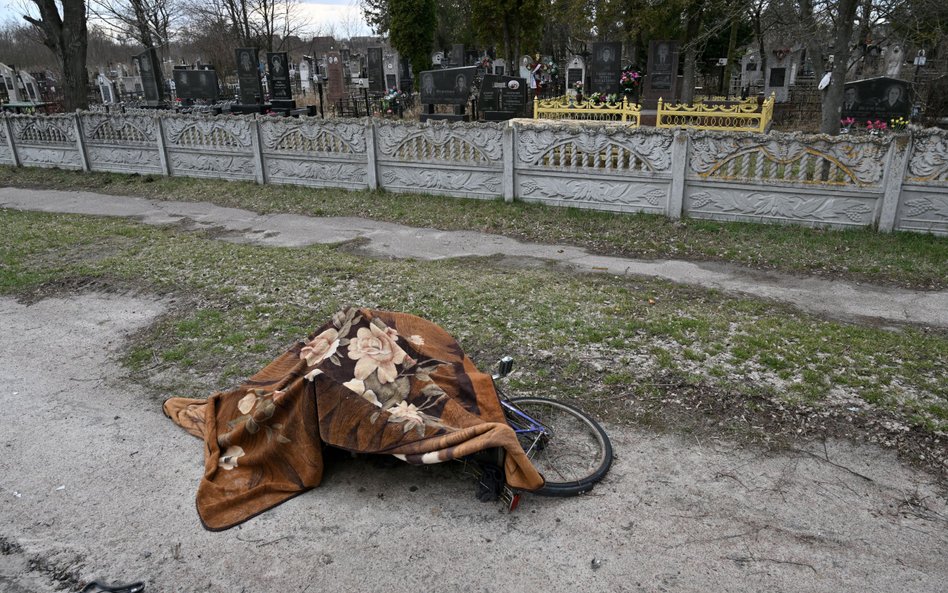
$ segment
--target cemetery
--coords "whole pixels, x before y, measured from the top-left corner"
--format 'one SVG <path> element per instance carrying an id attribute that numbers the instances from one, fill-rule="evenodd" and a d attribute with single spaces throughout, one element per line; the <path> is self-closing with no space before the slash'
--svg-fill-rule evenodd
<path id="1" fill-rule="evenodd" d="M 517 69 L 487 50 L 456 44 L 430 55 L 430 68 L 416 73 L 407 58 L 378 38 L 368 39 L 359 52 L 334 45 L 323 54 L 294 60 L 289 52 L 262 52 L 256 47 L 235 47 L 226 73 L 208 64 L 173 65 L 169 85 L 154 47 L 131 57 L 139 101 L 119 101 L 121 82 L 101 73 L 96 78 L 104 109 L 65 115 L 5 114 L 0 129 L 0 164 L 223 178 L 332 187 L 419 191 L 453 196 L 535 201 L 552 205 L 716 219 L 948 233 L 948 167 L 945 163 L 946 131 L 905 128 L 911 113 L 913 87 L 901 79 L 881 75 L 844 84 L 840 136 L 802 136 L 787 125 L 788 88 L 801 78 L 802 51 L 782 49 L 763 74 L 755 69 L 760 56 L 749 49 L 726 95 L 687 93 L 680 73 L 682 49 L 679 40 L 651 40 L 640 71 L 623 42 L 597 41 L 558 63 L 552 56 L 523 54 Z M 35 90 L 20 94 L 7 69 L 4 78 L 13 105 L 40 98 Z"/>

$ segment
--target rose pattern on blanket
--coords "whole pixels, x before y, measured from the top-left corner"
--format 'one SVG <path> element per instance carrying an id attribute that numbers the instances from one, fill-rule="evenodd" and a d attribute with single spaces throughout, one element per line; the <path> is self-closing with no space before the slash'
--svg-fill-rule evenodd
<path id="1" fill-rule="evenodd" d="M 351 378 L 339 383 L 380 409 L 368 417 L 374 425 L 382 416 L 387 423 L 400 424 L 405 434 L 413 430 L 422 438 L 428 426 L 443 431 L 454 430 L 424 411 L 434 408 L 446 398 L 447 394 L 431 380 L 430 373 L 444 362 L 432 359 L 420 363 L 406 352 L 398 342 L 405 339 L 407 347 L 424 345 L 424 339 L 416 334 L 405 338 L 378 318 L 374 318 L 366 326 L 358 327 L 363 321 L 358 309 L 351 308 L 333 315 L 333 327 L 325 330 L 307 342 L 300 350 L 300 359 L 305 360 L 308 366 L 305 378 L 310 381 L 330 370 L 320 367 L 326 362 L 341 368 L 344 360 L 355 363 Z M 412 401 L 407 401 L 412 392 L 412 379 L 419 383 L 426 383 Z M 340 355 L 340 348 L 347 348 L 344 357 Z"/>
<path id="2" fill-rule="evenodd" d="M 234 431 L 242 427 L 250 435 L 256 434 L 262 429 L 266 436 L 266 442 L 269 443 L 274 440 L 281 444 L 286 444 L 292 441 L 281 433 L 284 427 L 282 423 L 269 424 L 280 402 L 286 395 L 285 391 L 268 391 L 260 389 L 251 389 L 238 401 L 237 410 L 241 414 L 228 422 L 228 432 L 218 437 L 218 443 L 222 449 L 227 448 L 218 461 L 218 466 L 223 469 L 230 470 L 238 466 L 237 459 L 247 453 L 242 447 L 236 446 L 230 444 Z"/>

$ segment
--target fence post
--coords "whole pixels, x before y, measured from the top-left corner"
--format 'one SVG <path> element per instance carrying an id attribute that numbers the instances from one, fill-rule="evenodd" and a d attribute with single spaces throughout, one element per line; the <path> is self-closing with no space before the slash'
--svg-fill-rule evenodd
<path id="1" fill-rule="evenodd" d="M 512 120 L 509 120 L 503 131 L 502 142 L 502 156 L 503 170 L 502 177 L 503 197 L 505 202 L 512 202 L 514 199 L 515 189 L 514 185 L 515 149 L 515 128 Z"/>
<path id="2" fill-rule="evenodd" d="M 91 171 L 88 155 L 86 151 L 82 125 L 79 110 L 77 110 L 73 115 L 73 120 L 76 133 L 77 150 L 79 154 L 82 171 L 87 172 Z"/>
<path id="3" fill-rule="evenodd" d="M 673 139 L 671 149 L 671 156 L 672 178 L 670 183 L 666 215 L 673 220 L 681 219 L 683 211 L 683 202 L 685 190 L 685 179 L 688 159 L 689 137 L 686 131 L 676 129 L 673 133 Z"/>
<path id="4" fill-rule="evenodd" d="M 879 211 L 878 230 L 885 233 L 892 232 L 895 226 L 902 189 L 902 185 L 913 144 L 911 134 L 894 138 L 890 144 L 883 176 L 883 194 Z"/>
<path id="5" fill-rule="evenodd" d="M 156 136 L 161 173 L 166 176 L 171 176 L 171 170 L 167 147 L 165 141 L 165 136 L 163 126 L 163 119 L 159 114 L 154 115 L 155 121 Z"/>
<path id="6" fill-rule="evenodd" d="M 11 156 L 13 166 L 20 167 L 21 163 L 17 153 L 13 135 L 13 127 L 7 114 L 5 112 L 2 116 L 2 124 L 4 127 Z"/>
<path id="7" fill-rule="evenodd" d="M 253 118 L 250 122 L 251 130 L 251 148 L 254 154 L 255 170 L 255 182 L 262 185 L 266 183 L 265 165 L 264 160 L 259 126 L 259 122 L 257 118 L 257 114 L 254 114 Z"/>
<path id="8" fill-rule="evenodd" d="M 367 183 L 369 191 L 379 189 L 375 127 L 373 119 L 369 116 L 366 120 L 366 145 L 367 167 Z"/>

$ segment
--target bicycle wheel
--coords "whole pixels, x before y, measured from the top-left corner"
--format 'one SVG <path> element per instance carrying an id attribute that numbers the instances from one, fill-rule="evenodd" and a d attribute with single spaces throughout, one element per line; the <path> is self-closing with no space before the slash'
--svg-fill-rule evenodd
<path id="1" fill-rule="evenodd" d="M 611 465 L 613 454 L 611 443 L 606 433 L 598 423 L 576 407 L 559 401 L 536 397 L 520 397 L 507 400 L 515 407 L 547 429 L 543 435 L 536 432 L 517 433 L 521 444 L 533 464 L 546 480 L 545 486 L 534 493 L 546 496 L 575 496 L 592 490 L 594 484 L 604 477 Z M 516 429 L 528 427 L 529 422 L 507 411 L 508 422 Z"/>

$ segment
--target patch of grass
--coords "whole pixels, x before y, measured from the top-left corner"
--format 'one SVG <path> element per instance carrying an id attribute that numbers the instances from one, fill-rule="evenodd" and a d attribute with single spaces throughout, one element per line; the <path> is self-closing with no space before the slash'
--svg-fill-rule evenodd
<path id="1" fill-rule="evenodd" d="M 529 241 L 563 243 L 585 247 L 595 252 L 641 258 L 675 258 L 729 262 L 751 267 L 929 289 L 948 288 L 948 239 L 915 233 L 882 234 L 866 229 L 831 230 L 782 225 L 770 225 L 697 220 L 673 221 L 657 215 L 621 214 L 581 209 L 568 209 L 529 203 L 450 198 L 427 195 L 311 188 L 171 177 L 100 173 L 83 173 L 60 170 L 0 166 L 0 185 L 91 191 L 169 200 L 202 201 L 264 213 L 284 212 L 315 216 L 353 216 L 449 230 L 472 230 L 501 234 Z"/>
<path id="2" fill-rule="evenodd" d="M 163 294 L 178 301 L 169 314 L 138 336 L 124 359 L 134 374 L 162 395 L 182 395 L 180 377 L 211 378 L 195 382 L 206 392 L 233 386 L 348 304 L 411 312 L 432 320 L 449 330 L 484 368 L 507 353 L 519 361 L 510 381 L 512 391 L 572 398 L 583 404 L 614 402 L 596 407 L 611 421 L 629 417 L 622 398 L 674 399 L 679 389 L 656 377 L 672 374 L 713 401 L 707 390 L 723 390 L 736 395 L 729 405 L 805 406 L 816 410 L 846 409 L 854 399 L 930 433 L 948 430 L 948 384 L 948 333 L 907 327 L 895 332 L 822 320 L 779 305 L 664 282 L 596 274 L 572 275 L 545 268 L 514 269 L 497 266 L 492 258 L 421 262 L 364 259 L 326 246 L 292 249 L 233 244 L 182 231 L 108 219 L 0 210 L 0 261 L 8 282 L 0 286 L 0 294 L 31 296 L 74 290 L 73 279 Z"/>

